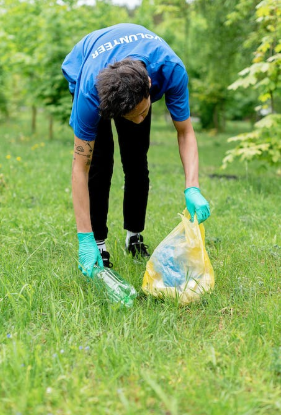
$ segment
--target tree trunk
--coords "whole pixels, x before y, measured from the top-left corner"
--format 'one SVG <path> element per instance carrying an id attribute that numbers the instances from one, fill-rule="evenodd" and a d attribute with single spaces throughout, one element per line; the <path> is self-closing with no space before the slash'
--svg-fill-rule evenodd
<path id="1" fill-rule="evenodd" d="M 190 24 L 189 17 L 189 7 L 186 3 L 184 13 L 184 26 L 185 24 L 184 31 L 184 38 L 185 36 L 184 43 L 184 53 L 185 51 L 184 61 L 186 69 L 188 70 L 189 56 L 188 46 L 189 42 L 189 22 Z"/>
<path id="2" fill-rule="evenodd" d="M 36 133 L 36 128 L 37 114 L 37 110 L 36 106 L 33 105 L 32 108 L 32 119 L 31 130 L 32 134 Z"/>
<path id="3" fill-rule="evenodd" d="M 213 121 L 214 127 L 217 131 L 218 133 L 219 129 L 219 119 L 218 108 L 217 103 L 214 107 L 213 117 Z"/>
<path id="4" fill-rule="evenodd" d="M 53 117 L 50 113 L 49 120 L 49 139 L 52 140 L 53 138 Z"/>
<path id="5" fill-rule="evenodd" d="M 271 111 L 272 115 L 275 111 L 274 110 L 274 102 L 273 95 L 273 91 L 270 90 L 269 93 L 270 91 L 270 97 Z"/>
<path id="6" fill-rule="evenodd" d="M 221 102 L 220 112 L 221 110 L 220 118 L 221 116 L 220 128 L 221 132 L 225 131 L 226 125 L 226 121 L 225 106 L 225 102 L 223 99 Z"/>

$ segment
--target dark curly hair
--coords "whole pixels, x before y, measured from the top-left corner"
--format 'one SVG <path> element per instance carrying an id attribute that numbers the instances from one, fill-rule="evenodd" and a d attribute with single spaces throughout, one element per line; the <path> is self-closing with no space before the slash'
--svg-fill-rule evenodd
<path id="1" fill-rule="evenodd" d="M 125 115 L 134 109 L 144 98 L 148 98 L 149 94 L 149 81 L 147 71 L 143 62 L 130 59 L 125 59 L 115 63 L 102 70 L 98 75 L 96 85 L 100 101 L 100 115 L 104 118 L 114 118 Z"/>

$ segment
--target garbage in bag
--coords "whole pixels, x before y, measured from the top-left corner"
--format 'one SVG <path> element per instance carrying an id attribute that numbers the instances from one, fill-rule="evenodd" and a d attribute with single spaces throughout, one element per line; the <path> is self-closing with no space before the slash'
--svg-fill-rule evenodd
<path id="1" fill-rule="evenodd" d="M 177 298 L 179 303 L 183 305 L 199 299 L 202 294 L 213 289 L 214 285 L 214 272 L 205 247 L 205 232 L 203 224 L 199 225 L 196 218 L 191 222 L 189 213 L 186 208 L 181 216 L 181 223 L 157 246 L 147 264 L 142 286 L 143 291 L 156 297 L 166 297 Z"/>

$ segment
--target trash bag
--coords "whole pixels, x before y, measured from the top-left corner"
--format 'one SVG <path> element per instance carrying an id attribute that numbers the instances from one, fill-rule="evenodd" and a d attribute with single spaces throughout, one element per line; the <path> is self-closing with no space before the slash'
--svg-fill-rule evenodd
<path id="1" fill-rule="evenodd" d="M 186 208 L 181 216 L 181 222 L 157 247 L 147 263 L 142 286 L 143 291 L 156 297 L 167 297 L 176 298 L 181 305 L 185 305 L 193 301 L 198 300 L 203 293 L 212 290 L 214 286 L 214 272 L 205 248 L 205 232 L 203 224 L 198 224 L 196 216 L 193 223 L 190 220 L 190 215 Z"/>

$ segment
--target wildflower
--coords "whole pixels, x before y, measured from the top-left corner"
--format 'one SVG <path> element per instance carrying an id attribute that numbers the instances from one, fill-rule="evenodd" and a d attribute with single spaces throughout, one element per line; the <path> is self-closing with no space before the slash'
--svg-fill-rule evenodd
<path id="1" fill-rule="evenodd" d="M 12 335 L 8 333 L 7 336 L 7 338 L 11 338 L 12 336 Z"/>
<path id="2" fill-rule="evenodd" d="M 87 346 L 86 345 L 85 350 L 90 350 L 90 348 L 91 347 Z"/>
<path id="3" fill-rule="evenodd" d="M 61 349 L 60 352 L 62 354 L 65 352 L 63 351 L 65 350 Z"/>
<path id="4" fill-rule="evenodd" d="M 17 162 L 18 161 L 21 161 L 22 160 L 20 156 L 16 157 Z"/>
<path id="5" fill-rule="evenodd" d="M 52 392 L 52 388 L 51 387 L 47 387 L 46 392 L 46 393 L 50 394 Z"/>
<path id="6" fill-rule="evenodd" d="M 12 156 L 8 154 L 7 156 L 6 154 L 6 159 L 8 159 L 8 161 L 11 157 Z"/>
<path id="7" fill-rule="evenodd" d="M 79 346 L 79 350 L 82 350 L 83 348 L 83 346 Z"/>
<path id="8" fill-rule="evenodd" d="M 54 353 L 53 356 L 54 358 L 57 357 L 57 353 Z"/>

